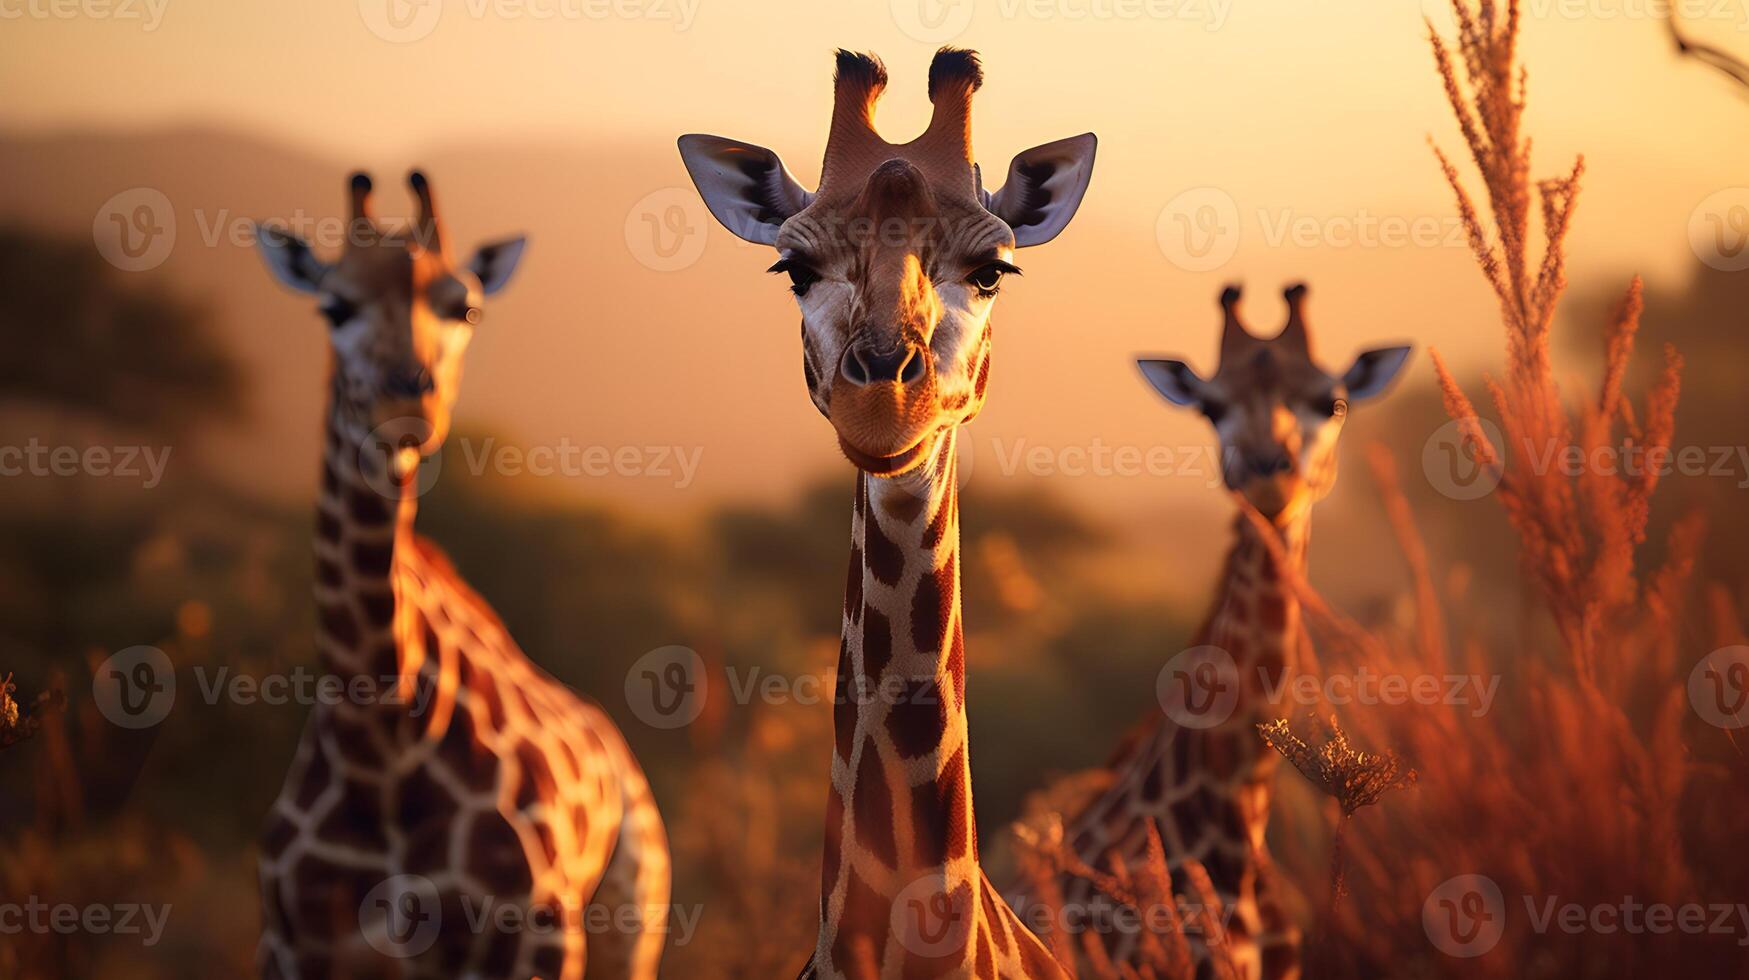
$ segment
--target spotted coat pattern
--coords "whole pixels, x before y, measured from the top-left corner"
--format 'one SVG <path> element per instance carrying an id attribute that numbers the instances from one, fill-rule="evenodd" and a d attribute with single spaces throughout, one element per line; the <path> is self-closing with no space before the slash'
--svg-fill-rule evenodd
<path id="1" fill-rule="evenodd" d="M 1107 788 L 1065 822 L 1065 843 L 1083 863 L 1104 870 L 1116 860 L 1131 868 L 1145 862 L 1150 825 L 1164 844 L 1175 890 L 1183 890 L 1182 861 L 1193 858 L 1204 866 L 1224 908 L 1220 917 L 1198 908 L 1187 908 L 1186 931 L 1200 978 L 1220 976 L 1217 960 L 1230 962 L 1244 978 L 1291 978 L 1299 975 L 1300 932 L 1283 906 L 1264 838 L 1277 755 L 1263 744 L 1254 727 L 1282 711 L 1267 698 L 1291 678 L 1299 663 L 1300 607 L 1256 525 L 1241 516 L 1212 611 L 1190 646 L 1215 646 L 1234 659 L 1238 695 L 1230 715 L 1219 724 L 1204 728 L 1181 726 L 1157 710 L 1133 730 L 1105 766 L 1113 778 Z M 1108 905 L 1084 877 L 1066 874 L 1057 881 L 1067 907 L 1090 910 L 1100 942 L 1113 963 L 1135 966 L 1142 951 L 1138 933 L 1098 915 Z M 1285 559 L 1303 573 L 1309 510 L 1278 525 Z"/>
<path id="2" fill-rule="evenodd" d="M 607 714 L 535 667 L 437 549 L 413 533 L 414 487 L 390 474 L 385 455 L 364 448 L 356 423 L 331 410 L 315 535 L 318 644 L 323 668 L 365 695 L 321 700 L 312 712 L 259 844 L 263 922 L 257 962 L 263 977 L 312 978 L 335 976 L 581 978 L 588 960 L 589 976 L 654 978 L 665 937 L 669 872 L 664 829 L 644 775 Z M 385 936 L 386 923 L 367 900 L 414 879 L 429 887 L 410 890 L 436 933 Z M 636 927 L 598 930 L 588 926 L 589 905 L 635 920 Z"/>
<path id="3" fill-rule="evenodd" d="M 835 737 L 827 811 L 819 937 L 803 978 L 1044 977 L 1069 976 L 990 884 L 979 864 L 967 747 L 965 647 L 961 619 L 958 514 L 953 431 L 944 434 L 929 465 L 892 479 L 858 475 L 835 707 Z"/>

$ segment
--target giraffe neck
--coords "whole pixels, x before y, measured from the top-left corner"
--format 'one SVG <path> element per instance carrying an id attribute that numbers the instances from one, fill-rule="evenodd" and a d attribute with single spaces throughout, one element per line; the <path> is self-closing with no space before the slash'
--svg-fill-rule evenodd
<path id="1" fill-rule="evenodd" d="M 835 709 L 835 741 L 823 868 L 821 948 L 841 964 L 870 958 L 884 961 L 893 906 L 900 893 L 975 894 L 979 879 L 966 735 L 964 649 L 960 610 L 959 545 L 954 435 L 948 432 L 930 464 L 897 478 L 858 477 Z"/>
<path id="2" fill-rule="evenodd" d="M 367 423 L 348 410 L 336 379 L 329 400 L 314 545 L 318 651 L 323 669 L 344 679 L 359 678 L 374 682 L 399 676 L 403 667 L 395 625 L 399 597 L 395 573 L 397 555 L 412 548 L 417 489 L 417 465 L 402 473 L 394 464 L 392 451 L 372 438 Z"/>
<path id="3" fill-rule="evenodd" d="M 1235 519 L 1234 542 L 1227 555 L 1225 569 L 1213 607 L 1197 641 L 1199 645 L 1213 646 L 1232 656 L 1240 677 L 1239 698 L 1231 720 L 1249 729 L 1253 722 L 1275 716 L 1283 705 L 1269 703 L 1266 695 L 1279 689 L 1298 667 L 1300 604 L 1287 581 L 1305 572 L 1309 529 L 1309 509 L 1299 509 L 1292 515 L 1271 524 L 1279 543 L 1280 559 L 1262 537 L 1265 532 L 1243 514 Z"/>
<path id="4" fill-rule="evenodd" d="M 1175 785 L 1159 797 L 1162 803 L 1180 797 L 1182 787 L 1202 782 L 1208 823 L 1204 830 L 1225 839 L 1204 861 L 1220 893 L 1248 898 L 1255 887 L 1256 861 L 1263 859 L 1272 779 L 1280 756 L 1263 745 L 1255 726 L 1291 711 L 1285 696 L 1299 666 L 1300 605 L 1288 582 L 1305 571 L 1310 510 L 1302 509 L 1264 530 L 1243 514 L 1239 516 L 1215 604 L 1197 642 L 1229 654 L 1237 670 L 1237 698 L 1227 719 L 1208 728 L 1187 727 L 1176 733 L 1178 744 L 1155 760 L 1155 766 L 1170 767 L 1163 780 Z M 1265 542 L 1264 533 L 1278 536 L 1280 557 Z"/>

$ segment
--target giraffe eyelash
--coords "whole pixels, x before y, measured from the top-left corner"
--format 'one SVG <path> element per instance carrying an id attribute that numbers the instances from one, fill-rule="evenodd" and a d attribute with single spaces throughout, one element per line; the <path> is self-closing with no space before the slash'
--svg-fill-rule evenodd
<path id="1" fill-rule="evenodd" d="M 980 266 L 967 276 L 966 282 L 974 287 L 980 297 L 989 298 L 999 294 L 1001 279 L 1007 275 L 1021 275 L 1021 270 L 1012 264 L 999 260 L 992 260 Z"/>
<path id="2" fill-rule="evenodd" d="M 787 273 L 791 280 L 790 290 L 798 297 L 805 295 L 809 287 L 821 278 L 818 272 L 799 258 L 788 257 L 781 259 L 767 270 L 768 273 Z"/>

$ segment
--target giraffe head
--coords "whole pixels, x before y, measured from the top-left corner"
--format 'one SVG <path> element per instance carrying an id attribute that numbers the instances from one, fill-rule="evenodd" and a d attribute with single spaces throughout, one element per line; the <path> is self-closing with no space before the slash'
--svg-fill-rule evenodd
<path id="1" fill-rule="evenodd" d="M 1091 133 L 1032 148 L 1015 157 L 1000 191 L 984 191 L 971 149 L 970 110 L 983 75 L 975 52 L 943 48 L 932 61 L 927 85 L 934 112 L 926 132 L 906 144 L 887 143 L 874 128 L 874 107 L 887 82 L 886 69 L 874 56 L 838 51 L 833 112 L 819 187 L 811 192 L 801 187 L 772 150 L 720 137 L 688 134 L 678 141 L 688 171 L 713 215 L 739 238 L 775 247 L 780 258 L 770 271 L 785 273 L 801 310 L 804 372 L 811 399 L 835 430 L 840 449 L 856 466 L 872 474 L 891 477 L 932 458 L 941 434 L 975 416 L 983 402 L 989 367 L 991 310 L 1003 277 L 1020 271 L 1012 264 L 1015 248 L 1049 242 L 1070 222 L 1088 186 L 1097 141 Z"/>
<path id="2" fill-rule="evenodd" d="M 258 244 L 268 267 L 284 286 L 318 296 L 318 308 L 328 323 L 337 398 L 335 409 L 352 425 L 425 456 L 436 450 L 447 433 L 465 349 L 482 316 L 482 298 L 501 290 L 514 271 L 526 242 L 521 236 L 481 246 L 464 268 L 453 265 L 428 179 L 416 170 L 407 179 L 419 203 L 419 215 L 407 229 L 391 230 L 373 220 L 370 202 L 372 182 L 364 172 L 350 178 L 351 214 L 343 252 L 332 264 L 320 261 L 305 241 L 280 226 L 259 227 Z"/>
<path id="3" fill-rule="evenodd" d="M 1412 350 L 1407 346 L 1390 346 L 1365 351 L 1340 375 L 1327 374 L 1312 358 L 1310 339 L 1303 312 L 1307 288 L 1298 283 L 1283 292 L 1289 309 L 1286 325 L 1275 338 L 1261 338 L 1248 331 L 1239 316 L 1240 289 L 1229 285 L 1220 296 L 1224 322 L 1218 369 L 1209 379 L 1202 378 L 1180 359 L 1140 359 L 1138 363 L 1146 379 L 1172 404 L 1199 409 L 1215 427 L 1220 443 L 1224 482 L 1270 518 L 1296 513 L 1328 493 L 1336 478 L 1336 443 L 1351 404 L 1378 395 L 1387 389 Z"/>

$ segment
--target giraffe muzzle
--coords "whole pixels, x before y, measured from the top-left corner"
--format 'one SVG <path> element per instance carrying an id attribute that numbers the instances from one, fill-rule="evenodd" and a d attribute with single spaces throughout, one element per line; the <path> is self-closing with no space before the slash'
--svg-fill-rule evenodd
<path id="1" fill-rule="evenodd" d="M 908 387 L 922 381 L 928 370 L 926 353 L 915 344 L 902 344 L 889 351 L 876 351 L 871 344 L 852 344 L 846 351 L 840 365 L 840 375 L 848 383 L 859 387 L 889 382 Z"/>
<path id="2" fill-rule="evenodd" d="M 859 468 L 873 475 L 893 475 L 909 469 L 926 456 L 935 434 L 940 431 L 942 416 L 934 374 L 927 350 L 916 344 L 901 344 L 886 352 L 863 344 L 853 344 L 847 349 L 832 387 L 828 417 L 837 433 L 842 451 Z"/>

